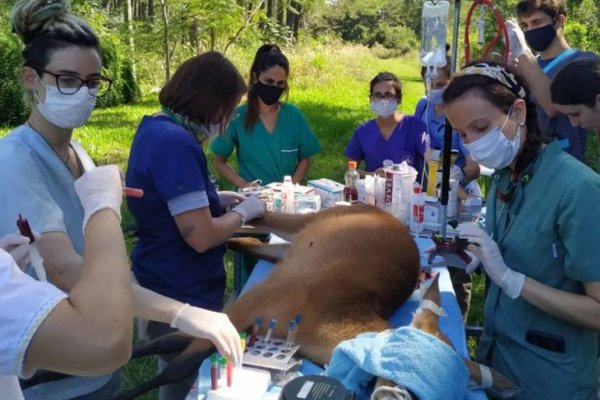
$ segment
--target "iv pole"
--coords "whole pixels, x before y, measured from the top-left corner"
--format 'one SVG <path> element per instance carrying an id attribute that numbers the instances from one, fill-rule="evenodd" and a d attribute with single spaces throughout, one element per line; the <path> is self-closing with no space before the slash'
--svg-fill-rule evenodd
<path id="1" fill-rule="evenodd" d="M 446 119 L 445 124 L 442 171 L 442 180 L 440 204 L 441 204 L 441 215 L 440 232 L 442 237 L 446 238 L 447 213 L 448 197 L 449 199 L 451 148 L 452 142 L 452 133 L 453 129 L 449 121 Z M 452 46 L 451 69 L 451 74 L 455 73 L 457 60 L 457 49 L 460 14 L 460 0 L 455 0 L 454 20 Z"/>

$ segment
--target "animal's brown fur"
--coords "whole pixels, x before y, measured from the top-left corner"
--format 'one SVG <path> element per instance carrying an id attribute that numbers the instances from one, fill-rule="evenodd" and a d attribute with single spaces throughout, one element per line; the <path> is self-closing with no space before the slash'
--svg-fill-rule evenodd
<path id="1" fill-rule="evenodd" d="M 284 257 L 276 266 L 268 278 L 225 309 L 233 324 L 241 331 L 252 326 L 257 315 L 261 315 L 267 320 L 274 318 L 280 322 L 274 336 L 284 337 L 288 322 L 297 314 L 303 315 L 297 333 L 297 341 L 301 346 L 301 355 L 321 364 L 327 363 L 335 346 L 341 341 L 351 338 L 362 332 L 385 330 L 388 326 L 386 320 L 411 294 L 417 283 L 419 267 L 419 255 L 417 247 L 404 225 L 392 216 L 374 207 L 364 206 L 332 208 L 312 216 L 289 216 L 275 215 L 260 220 L 260 226 L 272 227 L 277 231 L 285 230 L 293 236 L 293 241 Z M 269 253 L 269 246 L 248 241 L 232 239 L 233 243 L 257 255 L 263 255 L 262 251 Z M 200 341 L 195 341 L 187 351 L 196 351 L 205 347 Z"/>

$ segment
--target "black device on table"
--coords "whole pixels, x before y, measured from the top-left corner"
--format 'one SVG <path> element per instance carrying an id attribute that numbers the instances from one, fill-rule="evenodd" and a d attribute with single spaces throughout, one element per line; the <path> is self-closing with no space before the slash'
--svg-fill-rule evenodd
<path id="1" fill-rule="evenodd" d="M 436 248 L 432 255 L 440 255 L 449 262 L 449 266 L 463 268 L 467 266 L 472 260 L 465 250 L 469 244 L 468 240 L 457 236 L 448 238 L 449 237 L 444 237 L 438 233 L 434 233 L 432 236 L 432 240 L 435 244 Z M 451 264 L 460 264 L 458 265 L 450 265 Z"/>

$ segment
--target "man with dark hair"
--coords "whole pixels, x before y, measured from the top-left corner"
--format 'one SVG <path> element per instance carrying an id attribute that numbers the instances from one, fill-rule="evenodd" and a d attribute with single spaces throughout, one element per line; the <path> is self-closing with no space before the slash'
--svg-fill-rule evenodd
<path id="1" fill-rule="evenodd" d="M 574 60 L 594 56 L 592 52 L 584 52 L 571 48 L 565 39 L 564 30 L 567 14 L 565 0 L 521 0 L 517 5 L 517 13 L 519 20 L 519 25 L 514 21 L 508 21 L 507 26 L 509 33 L 510 49 L 517 71 L 526 81 L 530 85 L 538 106 L 538 117 L 543 132 L 549 132 L 550 136 L 558 140 L 562 148 L 580 160 L 584 158 L 587 135 L 587 131 L 581 127 L 572 126 L 567 116 L 561 113 L 552 102 L 550 96 L 550 79 L 565 65 Z M 537 58 L 532 54 L 532 50 L 537 53 Z"/>

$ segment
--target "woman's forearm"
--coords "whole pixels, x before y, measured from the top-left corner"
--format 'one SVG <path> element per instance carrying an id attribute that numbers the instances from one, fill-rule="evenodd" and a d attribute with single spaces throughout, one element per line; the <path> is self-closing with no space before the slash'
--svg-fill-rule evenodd
<path id="1" fill-rule="evenodd" d="M 527 276 L 521 293 L 521 297 L 528 302 L 543 311 L 553 316 L 583 327 L 597 331 L 600 331 L 600 301 L 596 300 L 600 297 L 600 282 L 586 283 L 586 294 L 577 294 L 568 292 L 545 285 Z"/>
<path id="2" fill-rule="evenodd" d="M 215 168 L 219 173 L 223 177 L 232 184 L 240 188 L 245 188 L 249 183 L 239 175 L 228 162 L 226 158 L 215 156 L 214 159 L 214 164 Z"/>
<path id="3" fill-rule="evenodd" d="M 133 307 L 130 272 L 125 246 L 118 218 L 110 209 L 104 209 L 97 212 L 90 218 L 85 231 L 85 254 L 80 277 L 69 294 L 69 298 L 60 302 L 48 315 L 36 332 L 28 348 L 24 365 L 24 371 L 39 368 L 80 375 L 92 375 L 104 373 L 115 369 L 127 362 L 131 352 L 132 322 L 132 311 Z"/>
<path id="4" fill-rule="evenodd" d="M 299 184 L 303 182 L 310 167 L 310 159 L 308 158 L 304 158 L 299 160 L 299 162 L 295 171 L 292 177 L 292 179 L 293 183 L 297 183 Z"/>

